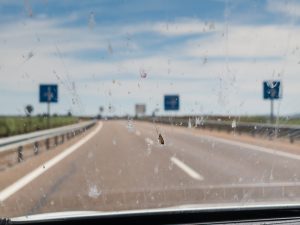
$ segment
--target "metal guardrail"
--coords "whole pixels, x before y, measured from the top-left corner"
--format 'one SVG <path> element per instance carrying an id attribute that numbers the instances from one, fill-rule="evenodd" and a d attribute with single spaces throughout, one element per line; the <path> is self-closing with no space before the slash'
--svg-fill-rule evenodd
<path id="1" fill-rule="evenodd" d="M 61 143 L 64 143 L 65 137 L 69 139 L 74 136 L 81 133 L 95 125 L 96 121 L 90 121 L 77 124 L 61 127 L 41 131 L 33 132 L 26 134 L 18 135 L 10 137 L 4 138 L 0 138 L 0 153 L 5 152 L 13 152 L 17 149 L 18 158 L 18 162 L 21 162 L 23 159 L 23 147 L 28 145 L 33 144 L 33 151 L 36 156 L 39 152 L 40 142 L 45 141 L 46 150 L 50 148 L 50 138 L 54 138 L 55 145 L 58 145 L 59 137 L 61 138 Z"/>
<path id="2" fill-rule="evenodd" d="M 295 140 L 300 140 L 300 126 L 296 125 L 277 125 L 273 124 L 251 123 L 239 122 L 234 120 L 232 121 L 220 121 L 206 120 L 202 118 L 198 117 L 183 118 L 171 117 L 144 117 L 138 119 L 141 120 L 155 122 L 167 124 L 171 124 L 179 126 L 194 127 L 202 129 L 218 130 L 221 131 L 221 130 L 229 132 L 235 132 L 239 134 L 243 133 L 247 133 L 253 136 L 257 136 L 255 135 L 266 137 L 270 139 L 277 138 L 289 138 L 290 143 L 294 143 Z"/>

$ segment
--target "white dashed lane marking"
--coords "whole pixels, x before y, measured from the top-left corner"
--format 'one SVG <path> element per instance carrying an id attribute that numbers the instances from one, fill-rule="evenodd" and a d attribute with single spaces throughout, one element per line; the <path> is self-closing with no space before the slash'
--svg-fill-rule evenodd
<path id="1" fill-rule="evenodd" d="M 170 160 L 177 166 L 187 174 L 191 177 L 196 180 L 204 180 L 204 178 L 198 173 L 190 167 L 183 162 L 178 159 L 175 157 L 171 157 L 171 159 Z"/>

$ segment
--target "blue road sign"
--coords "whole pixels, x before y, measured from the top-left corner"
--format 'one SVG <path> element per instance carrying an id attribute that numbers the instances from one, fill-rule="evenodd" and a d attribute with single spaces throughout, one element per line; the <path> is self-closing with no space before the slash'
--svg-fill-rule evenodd
<path id="1" fill-rule="evenodd" d="M 266 99 L 277 99 L 281 98 L 281 82 L 279 81 L 264 81 L 263 84 L 263 98 Z"/>
<path id="2" fill-rule="evenodd" d="M 39 99 L 41 103 L 57 103 L 58 101 L 58 86 L 55 84 L 41 84 L 40 87 L 40 93 Z"/>
<path id="3" fill-rule="evenodd" d="M 179 110 L 179 95 L 165 95 L 164 98 L 164 108 L 166 111 L 173 110 Z"/>

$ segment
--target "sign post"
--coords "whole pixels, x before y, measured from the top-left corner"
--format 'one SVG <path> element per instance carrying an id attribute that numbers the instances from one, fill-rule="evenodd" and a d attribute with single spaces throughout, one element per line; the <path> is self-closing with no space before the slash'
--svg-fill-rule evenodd
<path id="1" fill-rule="evenodd" d="M 179 109 L 180 103 L 179 99 L 179 95 L 165 95 L 164 98 L 164 110 L 167 111 L 178 111 Z M 173 121 L 170 122 L 173 124 Z M 171 121 L 171 118 L 170 119 Z"/>
<path id="2" fill-rule="evenodd" d="M 270 113 L 270 121 L 272 125 L 274 122 L 274 100 L 272 97 L 270 101 L 271 101 L 270 108 L 271 106 Z"/>
<path id="3" fill-rule="evenodd" d="M 47 127 L 49 130 L 50 126 L 50 104 L 53 103 L 57 103 L 58 101 L 58 88 L 57 84 L 41 84 L 40 87 L 40 97 L 39 99 L 40 103 L 47 103 Z"/>
<path id="4" fill-rule="evenodd" d="M 263 98 L 265 99 L 269 99 L 270 101 L 270 123 L 274 123 L 274 100 L 280 99 L 282 94 L 281 91 L 281 83 L 280 81 L 276 81 L 273 80 L 269 81 L 264 81 L 263 84 Z"/>

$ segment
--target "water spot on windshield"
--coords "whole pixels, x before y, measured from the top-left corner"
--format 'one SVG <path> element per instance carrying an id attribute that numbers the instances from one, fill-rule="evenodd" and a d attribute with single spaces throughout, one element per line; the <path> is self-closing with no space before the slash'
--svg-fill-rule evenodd
<path id="1" fill-rule="evenodd" d="M 33 13 L 31 5 L 29 1 L 30 0 L 24 0 L 24 7 L 26 14 L 30 17 L 34 16 L 33 15 Z"/>
<path id="2" fill-rule="evenodd" d="M 140 77 L 142 78 L 146 78 L 147 76 L 147 71 L 146 73 L 145 69 L 141 68 L 140 71 Z"/>
<path id="3" fill-rule="evenodd" d="M 38 34 L 35 34 L 37 42 L 40 42 L 40 38 Z"/>
<path id="4" fill-rule="evenodd" d="M 215 142 L 212 142 L 211 145 L 212 149 L 215 148 Z"/>
<path id="5" fill-rule="evenodd" d="M 237 194 L 236 193 L 233 197 L 233 199 L 237 201 L 238 199 L 239 201 L 239 198 Z"/>
<path id="6" fill-rule="evenodd" d="M 236 120 L 233 120 L 231 126 L 232 128 L 236 128 L 237 124 L 236 125 Z"/>
<path id="7" fill-rule="evenodd" d="M 25 62 L 29 60 L 34 56 L 34 52 L 32 51 L 31 51 L 25 56 L 24 54 L 23 57 L 25 60 Z"/>
<path id="8" fill-rule="evenodd" d="M 147 146 L 146 153 L 148 157 L 152 152 L 151 144 L 147 143 Z"/>
<path id="9" fill-rule="evenodd" d="M 190 118 L 189 117 L 188 124 L 188 128 L 192 128 L 192 123 Z"/>
<path id="10" fill-rule="evenodd" d="M 214 22 L 213 22 L 209 23 L 208 27 L 209 25 L 209 30 L 214 30 L 215 29 L 215 25 Z"/>
<path id="11" fill-rule="evenodd" d="M 172 162 L 174 161 L 170 161 L 169 166 L 168 164 L 168 168 L 169 170 L 173 170 L 174 163 Z"/>
<path id="12" fill-rule="evenodd" d="M 202 62 L 203 66 L 204 65 L 206 64 L 208 60 L 207 56 L 204 56 Z"/>
<path id="13" fill-rule="evenodd" d="M 108 45 L 107 50 L 108 48 L 108 53 L 112 55 L 114 51 L 113 50 L 111 43 L 109 41 Z"/>
<path id="14" fill-rule="evenodd" d="M 114 113 L 115 111 L 115 107 L 110 104 L 109 103 L 108 109 L 109 113 Z"/>
<path id="15" fill-rule="evenodd" d="M 88 157 L 89 159 L 93 158 L 93 153 L 91 152 L 88 153 Z"/>
<path id="16" fill-rule="evenodd" d="M 195 120 L 195 127 L 203 125 L 203 117 L 199 118 L 200 117 L 196 117 Z"/>
<path id="17" fill-rule="evenodd" d="M 128 119 L 127 122 L 126 129 L 127 127 L 128 132 L 133 132 L 134 131 L 134 127 L 132 121 L 132 119 Z"/>
<path id="18" fill-rule="evenodd" d="M 89 187 L 88 196 L 91 198 L 95 198 L 95 199 L 99 197 L 101 194 L 102 193 L 100 189 L 99 191 L 96 185 L 92 185 Z"/>
<path id="19" fill-rule="evenodd" d="M 96 22 L 95 21 L 95 16 L 94 12 L 90 12 L 88 23 L 88 26 L 90 30 L 93 30 L 95 26 Z"/>
<path id="20" fill-rule="evenodd" d="M 154 168 L 154 173 L 157 174 L 159 173 L 159 166 L 157 164 Z"/>
<path id="21" fill-rule="evenodd" d="M 119 176 L 122 175 L 122 169 L 120 169 L 119 168 L 118 173 Z"/>

